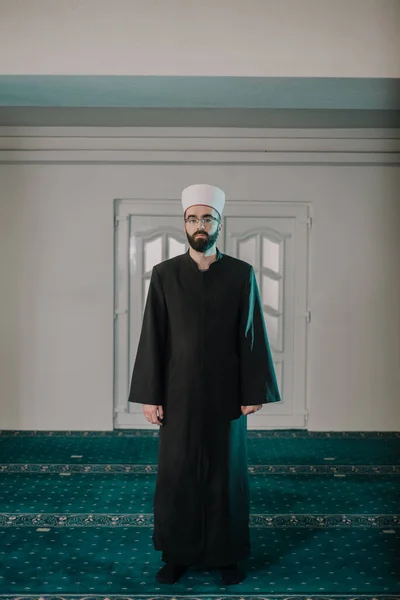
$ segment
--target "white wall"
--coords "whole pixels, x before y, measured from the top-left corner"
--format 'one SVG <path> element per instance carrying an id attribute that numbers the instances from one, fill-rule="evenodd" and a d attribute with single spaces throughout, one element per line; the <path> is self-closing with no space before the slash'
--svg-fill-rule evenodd
<path id="1" fill-rule="evenodd" d="M 179 198 L 182 187 L 196 180 L 218 181 L 221 176 L 230 179 L 226 197 L 234 198 L 311 202 L 314 210 L 314 224 L 311 232 L 310 295 L 312 318 L 309 328 L 308 402 L 310 410 L 309 430 L 398 430 L 400 426 L 399 396 L 400 382 L 400 279 L 399 275 L 400 171 L 397 166 L 221 165 L 212 165 L 30 164 L 0 165 L 1 194 L 0 199 L 0 429 L 87 430 L 112 430 L 113 392 L 113 198 Z M 260 189 L 258 199 L 253 194 L 253 189 Z"/>
<path id="2" fill-rule="evenodd" d="M 400 2 L 396 0 L 102 0 L 0 0 L 0 74 L 153 75 L 209 75 L 277 77 L 400 77 Z"/>

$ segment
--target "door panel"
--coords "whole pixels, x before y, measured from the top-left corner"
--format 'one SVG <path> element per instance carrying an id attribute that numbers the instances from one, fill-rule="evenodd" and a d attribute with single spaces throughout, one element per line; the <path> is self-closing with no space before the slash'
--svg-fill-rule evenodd
<path id="1" fill-rule="evenodd" d="M 129 218 L 130 224 L 129 246 L 130 266 L 130 282 L 129 286 L 130 292 L 129 312 L 130 318 L 129 355 L 130 374 L 132 371 L 140 334 L 144 310 L 150 282 L 152 270 L 156 264 L 185 252 L 188 246 L 182 223 L 182 217 L 174 216 L 155 215 L 145 216 L 131 214 Z M 143 416 L 141 404 L 128 403 L 128 413 L 135 415 L 135 425 L 148 423 Z"/>
<path id="2" fill-rule="evenodd" d="M 278 385 L 283 402 L 263 405 L 263 408 L 254 415 L 248 415 L 248 427 L 264 422 L 266 426 L 269 422 L 269 415 L 290 415 L 293 410 L 293 373 L 290 366 L 293 349 L 293 335 L 294 295 L 293 291 L 294 251 L 294 218 L 275 218 L 261 215 L 257 217 L 229 217 L 225 218 L 226 253 L 251 263 L 254 268 L 260 293 L 266 327 L 277 377 Z"/>

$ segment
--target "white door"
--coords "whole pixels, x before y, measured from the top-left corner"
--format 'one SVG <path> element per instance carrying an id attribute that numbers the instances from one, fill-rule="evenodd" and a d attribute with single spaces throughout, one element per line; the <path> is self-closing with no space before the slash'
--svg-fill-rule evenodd
<path id="1" fill-rule="evenodd" d="M 308 213 L 306 205 L 253 202 L 230 202 L 225 211 L 223 232 L 217 244 L 221 251 L 252 263 L 257 276 L 267 329 L 279 387 L 283 402 L 264 405 L 262 410 L 248 417 L 248 429 L 304 428 L 307 411 L 305 390 L 306 370 L 306 334 L 307 310 L 306 302 Z M 186 251 L 188 246 L 184 231 L 180 204 L 175 202 L 123 200 L 117 205 L 116 222 L 115 349 L 115 428 L 137 428 L 158 429 L 146 421 L 142 412 L 142 405 L 128 402 L 130 380 L 138 343 L 143 313 L 152 269 L 155 264 Z"/>

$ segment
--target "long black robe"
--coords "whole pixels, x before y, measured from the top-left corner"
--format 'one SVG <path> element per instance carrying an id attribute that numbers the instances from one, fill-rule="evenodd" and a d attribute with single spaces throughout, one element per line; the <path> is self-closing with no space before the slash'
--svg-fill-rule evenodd
<path id="1" fill-rule="evenodd" d="M 154 548 L 162 551 L 162 560 L 176 564 L 214 566 L 229 564 L 248 557 L 250 553 L 249 526 L 249 488 L 246 447 L 247 419 L 241 412 L 241 405 L 253 405 L 281 401 L 267 335 L 259 293 L 253 267 L 248 263 L 221 253 L 217 250 L 217 261 L 201 272 L 189 252 L 161 263 L 153 268 L 137 353 L 132 376 L 129 401 L 163 406 L 164 418 L 159 435 L 158 469 L 154 502 Z"/>

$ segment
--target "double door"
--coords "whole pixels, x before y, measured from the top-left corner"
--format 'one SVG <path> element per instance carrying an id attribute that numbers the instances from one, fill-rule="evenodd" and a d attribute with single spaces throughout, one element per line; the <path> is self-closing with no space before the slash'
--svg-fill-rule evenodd
<path id="1" fill-rule="evenodd" d="M 257 277 L 267 330 L 281 396 L 283 402 L 263 405 L 263 409 L 248 417 L 248 429 L 304 428 L 307 420 L 306 397 L 306 338 L 309 315 L 307 307 L 307 242 L 309 226 L 308 207 L 303 204 L 248 202 L 232 202 L 226 207 L 223 219 L 223 227 L 217 245 L 222 252 L 244 260 L 253 265 Z M 180 202 L 171 201 L 148 201 L 131 199 L 120 201 L 116 204 L 115 270 L 114 428 L 157 429 L 144 418 L 141 405 L 128 402 L 129 385 L 141 328 L 143 314 L 153 266 L 164 260 L 186 252 L 188 248 Z"/>

